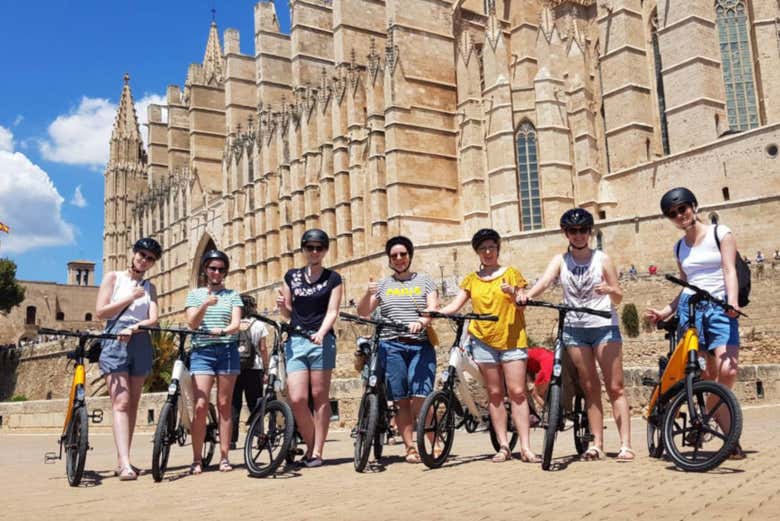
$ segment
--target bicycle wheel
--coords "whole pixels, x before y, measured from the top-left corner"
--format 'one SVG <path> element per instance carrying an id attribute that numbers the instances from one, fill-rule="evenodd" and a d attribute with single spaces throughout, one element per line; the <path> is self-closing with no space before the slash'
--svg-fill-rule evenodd
<path id="1" fill-rule="evenodd" d="M 65 442 L 66 462 L 66 472 L 69 485 L 74 487 L 79 485 L 82 479 L 88 445 L 88 419 L 86 407 L 82 405 L 74 408 L 67 430 Z"/>
<path id="2" fill-rule="evenodd" d="M 646 439 L 649 456 L 652 458 L 660 458 L 664 451 L 662 420 L 663 415 L 656 405 L 647 420 L 647 434 Z M 651 396 L 655 393 L 655 389 L 654 389 Z"/>
<path id="3" fill-rule="evenodd" d="M 278 400 L 274 400 L 267 403 L 263 415 L 257 415 L 252 422 L 247 433 L 244 449 L 244 458 L 250 477 L 264 477 L 273 473 L 282 463 L 288 455 L 294 435 L 294 423 L 293 414 L 288 404 Z"/>
<path id="4" fill-rule="evenodd" d="M 438 390 L 429 395 L 423 403 L 417 423 L 417 448 L 421 460 L 428 468 L 438 468 L 444 463 L 449 455 L 454 439 L 455 426 L 454 421 L 454 406 L 451 402 L 455 397 L 444 391 Z"/>
<path id="5" fill-rule="evenodd" d="M 511 415 L 511 407 L 508 403 L 505 404 L 507 413 L 507 426 L 509 437 L 509 447 L 511 453 L 514 449 L 518 440 L 518 434 Z M 491 443 L 496 453 L 501 448 L 494 428 L 489 416 L 488 417 L 488 427 Z"/>
<path id="6" fill-rule="evenodd" d="M 584 454 L 593 438 L 590 428 L 585 405 L 585 398 L 581 395 L 577 395 L 574 400 L 573 415 L 574 428 L 573 429 L 575 447 L 578 455 Z"/>
<path id="7" fill-rule="evenodd" d="M 544 445 L 542 461 L 542 467 L 544 471 L 550 469 L 555 439 L 560 426 L 562 409 L 561 402 L 561 387 L 559 383 L 552 383 L 549 388 L 545 408 L 547 424 L 545 428 Z"/>
<path id="8" fill-rule="evenodd" d="M 171 445 L 177 441 L 177 425 L 176 425 L 178 414 L 177 402 L 170 401 L 166 401 L 161 409 L 158 422 L 153 439 L 152 472 L 153 478 L 155 482 L 160 482 L 163 478 L 166 471 L 170 453 Z"/>
<path id="9" fill-rule="evenodd" d="M 371 447 L 375 440 L 379 411 L 379 404 L 377 395 L 368 393 L 364 395 L 361 401 L 358 417 L 358 426 L 355 434 L 354 451 L 354 467 L 357 472 L 363 472 L 367 464 Z"/>
<path id="10" fill-rule="evenodd" d="M 668 454 L 677 467 L 683 470 L 700 472 L 709 470 L 718 466 L 730 455 L 738 444 L 742 429 L 742 412 L 736 397 L 728 388 L 716 382 L 708 381 L 698 381 L 693 384 L 693 411 L 689 411 L 687 394 L 684 389 L 672 401 L 666 409 L 663 427 L 664 443 Z"/>
<path id="11" fill-rule="evenodd" d="M 212 403 L 209 403 L 205 437 L 202 452 L 202 464 L 204 468 L 209 466 L 210 463 L 215 451 L 215 447 L 219 444 L 219 430 L 218 419 L 215 407 Z"/>
<path id="12" fill-rule="evenodd" d="M 301 435 L 297 431 L 294 422 L 293 425 L 293 435 L 287 452 L 285 456 L 285 460 L 287 464 L 294 464 L 296 455 L 303 454 L 302 450 L 298 449 L 298 445 L 302 444 L 303 442 Z"/>

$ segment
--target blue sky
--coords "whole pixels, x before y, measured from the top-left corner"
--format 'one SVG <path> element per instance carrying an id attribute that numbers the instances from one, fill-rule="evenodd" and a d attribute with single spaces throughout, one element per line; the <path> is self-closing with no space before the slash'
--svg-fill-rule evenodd
<path id="1" fill-rule="evenodd" d="M 97 0 L 27 2 L 0 0 L 4 25 L 0 35 L 0 69 L 3 79 L 0 84 L 0 222 L 11 226 L 11 235 L 0 233 L 0 257 L 11 257 L 18 265 L 18 279 L 65 282 L 67 261 L 77 259 L 94 260 L 101 276 L 103 217 L 103 174 L 110 130 L 126 71 L 131 77 L 131 87 L 141 117 L 148 103 L 162 100 L 167 84 L 183 84 L 189 63 L 202 62 L 213 7 L 219 29 L 236 28 L 241 32 L 241 52 L 254 55 L 253 32 L 254 1 L 230 0 L 105 1 Z M 289 30 L 289 9 L 285 0 L 273 0 L 284 32 Z"/>

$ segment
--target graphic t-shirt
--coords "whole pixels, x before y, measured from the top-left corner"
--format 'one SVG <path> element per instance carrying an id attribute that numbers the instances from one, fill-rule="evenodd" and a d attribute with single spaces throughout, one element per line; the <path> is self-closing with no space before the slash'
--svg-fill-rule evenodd
<path id="1" fill-rule="evenodd" d="M 376 296 L 379 301 L 379 308 L 382 318 L 407 323 L 417 321 L 420 317 L 416 311 L 427 308 L 427 295 L 437 292 L 435 284 L 428 275 L 415 272 L 409 280 L 398 280 L 393 276 L 387 277 L 379 282 Z M 394 330 L 386 329 L 381 332 L 381 339 L 392 339 L 400 336 L 417 339 L 422 342 L 426 340 L 427 336 L 424 329 L 418 334 L 407 333 L 402 334 Z"/>
<path id="2" fill-rule="evenodd" d="M 243 304 L 237 291 L 227 289 L 223 289 L 215 293 L 218 299 L 218 303 L 207 308 L 200 327 L 204 329 L 225 328 L 230 324 L 234 307 L 242 308 Z M 238 334 L 221 336 L 193 335 L 192 342 L 193 348 L 216 344 L 227 344 L 238 341 Z M 209 290 L 205 286 L 190 291 L 186 297 L 185 308 L 198 307 L 209 297 Z"/>
<path id="3" fill-rule="evenodd" d="M 496 349 L 503 350 L 514 348 L 527 348 L 527 338 L 523 311 L 517 307 L 512 296 L 504 293 L 501 289 L 502 280 L 511 286 L 526 287 L 527 282 L 519 271 L 512 267 L 499 270 L 488 279 L 481 279 L 475 271 L 467 275 L 459 286 L 469 293 L 474 313 L 496 315 L 500 319 L 496 322 L 486 321 L 471 321 L 468 329 L 469 333 L 478 339 Z"/>
<path id="4" fill-rule="evenodd" d="M 604 282 L 603 271 L 604 253 L 599 250 L 594 250 L 587 264 L 578 264 L 569 251 L 562 256 L 559 279 L 563 291 L 564 303 L 569 306 L 576 307 L 586 307 L 596 310 L 610 312 L 612 318 L 605 318 L 585 313 L 577 312 L 567 313 L 565 323 L 566 327 L 586 327 L 590 328 L 612 326 L 618 326 L 617 313 L 607 294 L 599 295 L 596 291 L 596 286 Z"/>
<path id="5" fill-rule="evenodd" d="M 293 327 L 298 326 L 307 331 L 317 331 L 321 326 L 327 311 L 330 296 L 334 288 L 342 284 L 342 277 L 336 272 L 328 269 L 324 269 L 317 281 L 308 281 L 305 275 L 305 268 L 290 269 L 285 275 L 284 279 L 291 291 L 292 297 L 292 308 L 291 323 Z"/>

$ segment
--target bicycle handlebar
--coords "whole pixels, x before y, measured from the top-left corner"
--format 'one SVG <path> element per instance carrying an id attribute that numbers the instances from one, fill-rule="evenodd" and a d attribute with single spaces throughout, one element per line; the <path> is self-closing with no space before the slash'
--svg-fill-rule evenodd
<path id="1" fill-rule="evenodd" d="M 664 278 L 673 283 L 692 290 L 698 296 L 703 299 L 711 302 L 719 306 L 726 311 L 734 311 L 739 315 L 748 318 L 748 316 L 742 312 L 737 310 L 725 301 L 714 296 L 706 290 L 700 288 L 670 274 L 666 274 Z"/>
<path id="2" fill-rule="evenodd" d="M 60 336 L 66 336 L 82 338 L 107 339 L 117 339 L 119 335 L 100 332 L 101 333 L 92 333 L 88 331 L 77 331 L 59 330 L 47 328 L 38 328 L 38 334 L 44 334 Z"/>
<path id="3" fill-rule="evenodd" d="M 543 301 L 529 300 L 525 302 L 525 306 L 538 307 L 545 307 L 562 311 L 565 313 L 573 312 L 580 313 L 584 313 L 593 315 L 608 319 L 612 317 L 611 312 L 593 309 L 585 307 L 577 307 L 555 304 Z"/>
<path id="4" fill-rule="evenodd" d="M 285 322 L 280 322 L 260 314 L 255 313 L 250 315 L 249 313 L 248 318 L 254 318 L 269 325 L 278 331 L 283 332 L 291 332 L 301 328 L 293 328 L 289 323 Z"/>
<path id="5" fill-rule="evenodd" d="M 436 311 L 418 311 L 419 316 L 434 318 L 442 318 L 457 321 L 473 320 L 480 321 L 490 321 L 495 322 L 499 320 L 498 316 L 490 314 L 467 313 L 463 314 L 447 314 Z"/>
<path id="6" fill-rule="evenodd" d="M 179 334 L 201 335 L 216 336 L 225 336 L 225 334 L 219 335 L 214 335 L 205 329 L 199 329 L 195 330 L 187 328 L 173 327 L 145 326 L 139 326 L 139 329 L 149 331 L 167 332 Z"/>
<path id="7" fill-rule="evenodd" d="M 355 315 L 344 312 L 340 312 L 339 317 L 345 320 L 364 325 L 371 325 L 375 327 L 388 328 L 401 332 L 409 333 L 408 324 L 400 322 L 384 319 L 374 320 L 376 319 L 368 319 Z"/>

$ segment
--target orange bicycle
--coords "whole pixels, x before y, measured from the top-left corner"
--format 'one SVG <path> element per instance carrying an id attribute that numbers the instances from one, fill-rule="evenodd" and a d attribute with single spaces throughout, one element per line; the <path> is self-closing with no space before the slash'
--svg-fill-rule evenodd
<path id="1" fill-rule="evenodd" d="M 89 418 L 94 423 L 101 423 L 103 418 L 103 411 L 97 408 L 89 414 L 87 410 L 85 383 L 86 373 L 84 365 L 85 347 L 88 340 L 93 339 L 116 339 L 117 335 L 100 333 L 78 332 L 40 328 L 38 334 L 75 337 L 80 340 L 75 350 L 67 353 L 67 358 L 75 363 L 63 429 L 62 433 L 59 439 L 59 453 L 49 452 L 45 454 L 45 463 L 52 463 L 56 460 L 61 460 L 64 447 L 66 458 L 66 471 L 68 482 L 73 487 L 80 485 L 83 474 L 87 450 L 91 448 L 88 439 L 88 432 Z"/>

